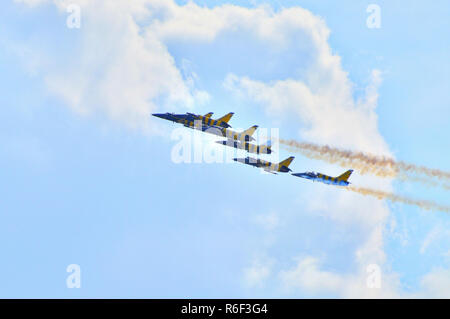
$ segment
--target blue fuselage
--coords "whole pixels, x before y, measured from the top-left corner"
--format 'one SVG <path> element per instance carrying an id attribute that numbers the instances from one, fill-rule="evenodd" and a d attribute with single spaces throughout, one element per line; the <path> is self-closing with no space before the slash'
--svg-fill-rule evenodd
<path id="1" fill-rule="evenodd" d="M 213 119 L 190 113 L 183 114 L 165 113 L 154 113 L 153 116 L 178 123 L 193 127 L 197 122 L 202 124 L 202 128 L 214 127 L 227 128 L 232 127 L 224 121 L 213 120 Z"/>

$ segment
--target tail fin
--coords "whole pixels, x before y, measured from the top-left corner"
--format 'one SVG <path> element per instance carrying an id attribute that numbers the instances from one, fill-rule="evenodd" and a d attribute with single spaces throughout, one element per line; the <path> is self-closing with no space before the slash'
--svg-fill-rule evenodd
<path id="1" fill-rule="evenodd" d="M 244 131 L 243 132 L 244 135 L 252 136 L 258 127 L 259 126 L 255 125 L 253 126 L 248 129 Z"/>
<path id="2" fill-rule="evenodd" d="M 205 118 L 210 118 L 213 114 L 213 112 L 210 112 L 204 115 Z"/>
<path id="3" fill-rule="evenodd" d="M 231 112 L 223 116 L 216 120 L 218 121 L 222 121 L 226 123 L 228 123 L 228 122 L 234 114 L 235 113 Z"/>
<path id="4" fill-rule="evenodd" d="M 294 159 L 296 157 L 292 156 L 280 162 L 279 164 L 280 168 L 281 166 L 285 166 L 287 169 L 291 163 Z"/>
<path id="5" fill-rule="evenodd" d="M 347 171 L 341 175 L 337 177 L 340 180 L 347 181 L 351 174 L 352 174 L 353 170 L 351 169 Z"/>

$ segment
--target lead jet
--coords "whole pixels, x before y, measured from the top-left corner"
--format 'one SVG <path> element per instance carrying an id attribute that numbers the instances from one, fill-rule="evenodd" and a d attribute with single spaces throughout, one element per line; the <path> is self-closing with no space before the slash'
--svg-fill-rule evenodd
<path id="1" fill-rule="evenodd" d="M 231 118 L 235 113 L 231 112 L 221 117 L 216 120 L 212 119 L 213 112 L 209 112 L 203 116 L 191 113 L 182 114 L 166 113 L 156 113 L 152 114 L 153 116 L 172 121 L 173 122 L 182 124 L 188 127 L 194 126 L 194 122 L 199 121 L 204 128 L 211 127 L 228 128 L 232 127 L 228 123 Z"/>
<path id="2" fill-rule="evenodd" d="M 348 186 L 350 183 L 347 181 L 351 174 L 352 174 L 353 170 L 349 170 L 337 177 L 333 177 L 319 173 L 311 172 L 299 173 L 291 174 L 294 176 L 300 177 L 312 180 L 322 182 L 326 184 L 341 186 Z"/>
<path id="3" fill-rule="evenodd" d="M 199 116 L 191 113 L 181 114 L 166 113 L 160 114 L 154 114 L 154 116 L 171 121 L 182 124 L 186 127 L 193 129 L 197 129 L 203 132 L 216 135 L 222 137 L 229 139 L 227 140 L 246 142 L 255 140 L 252 136 L 258 127 L 259 126 L 255 125 L 246 130 L 240 133 L 229 129 L 230 125 L 226 123 L 231 117 L 233 113 L 229 113 L 220 119 L 225 118 L 224 120 L 220 120 L 220 122 L 214 121 L 219 124 L 211 126 L 203 123 L 205 122 L 199 118 Z M 206 117 L 210 116 L 208 112 Z M 228 115 L 228 119 L 226 118 Z"/>
<path id="4" fill-rule="evenodd" d="M 231 147 L 238 149 L 244 150 L 250 153 L 259 154 L 270 154 L 272 153 L 271 146 L 271 141 L 266 142 L 266 144 L 258 145 L 246 142 L 241 142 L 228 139 L 227 141 L 217 141 L 216 143 Z"/>
<path id="5" fill-rule="evenodd" d="M 266 161 L 249 157 L 243 158 L 234 158 L 233 160 L 238 162 L 256 167 L 264 169 L 265 171 L 273 174 L 277 174 L 277 172 L 288 172 L 292 170 L 288 168 L 290 167 L 289 166 L 295 157 L 292 156 L 284 160 L 279 163 L 273 163 Z"/>

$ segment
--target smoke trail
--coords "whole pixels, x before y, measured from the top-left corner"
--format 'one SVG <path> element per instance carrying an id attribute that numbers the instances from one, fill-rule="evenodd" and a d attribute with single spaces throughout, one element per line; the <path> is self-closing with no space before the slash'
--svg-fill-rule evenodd
<path id="1" fill-rule="evenodd" d="M 450 214 L 450 207 L 448 206 L 440 205 L 432 201 L 422 200 L 418 200 L 378 190 L 353 186 L 349 186 L 345 189 L 364 195 L 376 197 L 379 199 L 386 199 L 392 202 L 397 202 L 415 206 L 419 207 L 426 210 L 433 210 L 445 212 Z"/>
<path id="2" fill-rule="evenodd" d="M 291 150 L 299 152 L 309 158 L 323 160 L 333 164 L 337 164 L 346 168 L 351 167 L 358 170 L 362 174 L 370 173 L 382 177 L 395 177 L 406 180 L 416 181 L 435 186 L 441 186 L 449 190 L 449 185 L 441 185 L 433 181 L 427 180 L 423 178 L 410 176 L 407 174 L 422 174 L 429 178 L 436 178 L 444 182 L 450 181 L 450 172 L 443 171 L 438 169 L 433 169 L 408 163 L 401 161 L 396 161 L 392 158 L 336 148 L 310 143 L 302 142 L 298 142 L 294 140 L 286 140 L 280 139 L 280 143 L 286 146 Z"/>
<path id="3" fill-rule="evenodd" d="M 350 151 L 336 149 L 325 146 L 321 146 L 309 143 L 302 143 L 291 141 L 280 140 L 280 143 L 286 145 L 291 150 L 299 152 L 309 158 L 327 161 L 332 164 L 337 164 L 346 168 L 351 167 L 358 170 L 359 174 L 365 174 L 370 173 L 382 177 L 396 177 L 398 173 L 393 161 L 391 159 L 372 156 L 361 153 L 354 153 Z"/>
<path id="4" fill-rule="evenodd" d="M 397 178 L 404 181 L 410 181 L 414 182 L 421 183 L 427 186 L 438 187 L 444 188 L 446 190 L 450 190 L 450 185 L 431 179 L 427 177 L 419 176 L 409 176 L 404 174 L 400 174 L 395 178 Z"/>

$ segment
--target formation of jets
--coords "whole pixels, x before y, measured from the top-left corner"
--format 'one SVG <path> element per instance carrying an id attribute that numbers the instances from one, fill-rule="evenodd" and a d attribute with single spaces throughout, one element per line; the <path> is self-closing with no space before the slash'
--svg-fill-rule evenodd
<path id="1" fill-rule="evenodd" d="M 215 120 L 212 118 L 213 112 L 209 112 L 203 116 L 191 113 L 182 114 L 166 113 L 158 113 L 152 114 L 153 116 L 181 124 L 188 128 L 201 130 L 203 132 L 226 138 L 226 141 L 217 141 L 216 143 L 242 150 L 255 154 L 272 154 L 270 140 L 264 144 L 259 145 L 248 143 L 255 140 L 252 136 L 258 127 L 257 125 L 252 126 L 248 129 L 241 132 L 232 131 L 229 122 L 234 113 L 231 112 Z M 275 174 L 279 172 L 287 173 L 293 171 L 288 167 L 295 158 L 292 156 L 278 163 L 274 163 L 260 159 L 251 157 L 241 158 L 233 158 L 234 161 L 259 168 L 267 172 Z M 349 186 L 348 179 L 354 170 L 349 170 L 339 176 L 333 177 L 319 173 L 312 172 L 296 173 L 291 173 L 291 175 L 336 186 Z"/>

